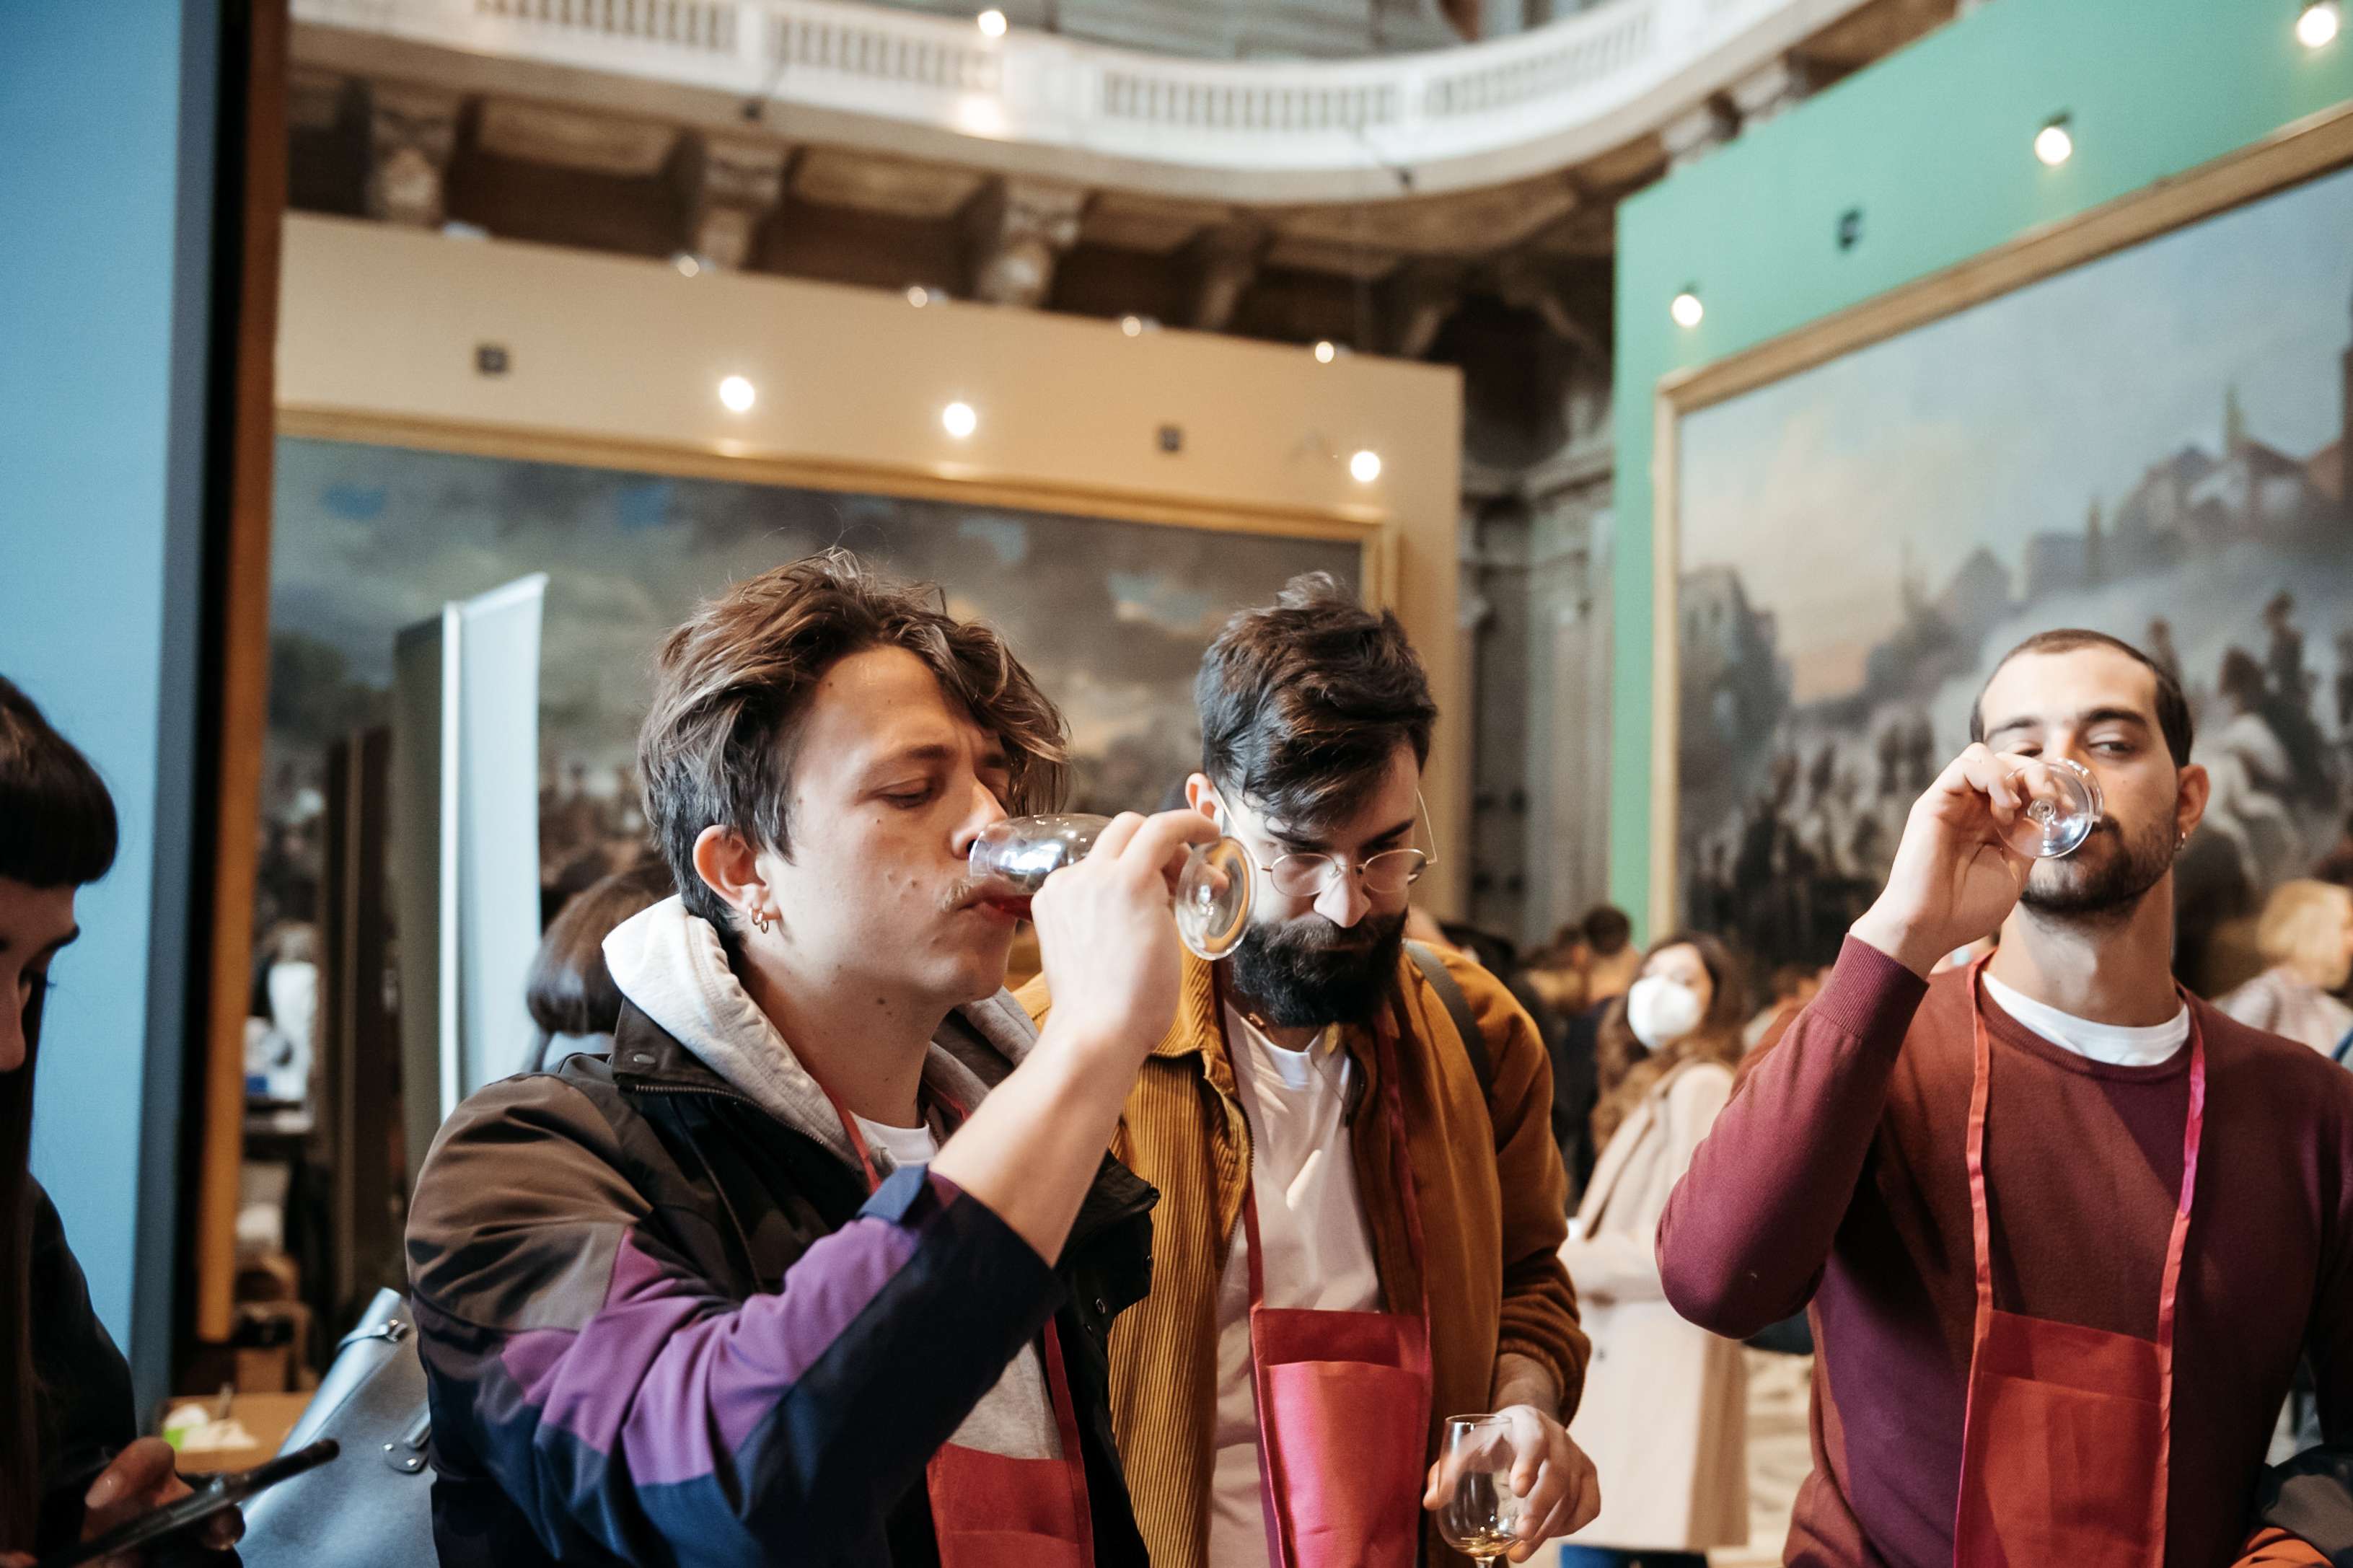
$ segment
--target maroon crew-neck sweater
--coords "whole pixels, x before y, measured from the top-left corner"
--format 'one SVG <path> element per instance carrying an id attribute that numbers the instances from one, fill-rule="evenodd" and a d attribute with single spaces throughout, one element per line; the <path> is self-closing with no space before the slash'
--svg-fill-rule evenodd
<path id="1" fill-rule="evenodd" d="M 1792 1564 L 1949 1568 L 1975 1307 L 1965 1142 L 1973 1041 L 1964 974 L 1924 983 L 1872 947 L 1850 939 L 1828 985 L 1783 1035 L 1744 1062 L 1737 1089 L 1663 1211 L 1657 1250 L 1667 1298 L 1685 1319 L 1724 1335 L 1743 1338 L 1809 1304 L 1818 1344 L 1811 1415 L 1814 1468 L 1798 1497 L 1784 1562 Z M 2249 1533 L 2252 1489 L 2300 1353 L 2310 1352 L 2329 1440 L 2353 1441 L 2353 1074 L 2305 1047 L 2252 1030 L 2194 1001 L 2208 1055 L 2208 1112 L 2178 1310 L 2167 1568 L 2228 1565 Z M 2167 1238 L 2181 1176 L 2189 1050 L 2155 1068 L 2110 1067 L 2073 1055 L 2028 1031 L 1987 1002 L 1992 1071 L 1986 1154 L 1998 1309 L 2153 1338 Z"/>

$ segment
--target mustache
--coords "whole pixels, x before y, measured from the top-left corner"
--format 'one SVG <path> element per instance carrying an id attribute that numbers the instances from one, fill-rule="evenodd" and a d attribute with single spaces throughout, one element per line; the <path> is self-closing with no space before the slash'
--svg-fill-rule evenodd
<path id="1" fill-rule="evenodd" d="M 1344 929 L 1313 917 L 1296 926 L 1271 933 L 1269 940 L 1272 945 L 1301 952 L 1345 953 L 1359 952 L 1377 946 L 1386 933 L 1385 928 L 1371 921 L 1361 921 L 1355 927 Z"/>

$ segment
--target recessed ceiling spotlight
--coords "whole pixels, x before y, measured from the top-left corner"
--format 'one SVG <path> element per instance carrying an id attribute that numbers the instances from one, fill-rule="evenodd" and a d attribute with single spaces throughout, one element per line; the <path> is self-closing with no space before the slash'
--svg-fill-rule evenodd
<path id="1" fill-rule="evenodd" d="M 2033 143 L 2033 151 L 2038 159 L 2048 166 L 2056 166 L 2065 162 L 2073 155 L 2073 142 L 2069 128 L 2070 117 L 2063 113 L 2052 119 L 2037 132 Z"/>
<path id="2" fill-rule="evenodd" d="M 750 380 L 741 374 L 732 374 L 721 380 L 718 389 L 719 397 L 724 406 L 735 413 L 745 413 L 754 405 L 757 395 L 755 386 Z"/>
<path id="3" fill-rule="evenodd" d="M 1002 10 L 991 7 L 983 11 L 976 16 L 976 25 L 984 36 L 992 38 L 1003 37 L 1008 30 L 1008 19 Z"/>
<path id="4" fill-rule="evenodd" d="M 2295 35 L 2300 43 L 2309 48 L 2317 49 L 2333 41 L 2338 34 L 2341 25 L 2341 13 L 2337 0 L 2314 0 L 2301 11 L 2295 26 Z"/>
<path id="5" fill-rule="evenodd" d="M 681 275 L 687 278 L 695 278 L 702 269 L 703 265 L 700 258 L 689 252 L 680 251 L 672 257 L 672 265 Z"/>
<path id="6" fill-rule="evenodd" d="M 905 292 L 905 298 L 910 305 L 916 308 L 923 308 L 931 302 L 932 298 L 931 291 L 921 284 L 908 287 Z"/>
<path id="7" fill-rule="evenodd" d="M 1704 307 L 1694 289 L 1687 288 L 1677 294 L 1671 302 L 1670 310 L 1672 319 L 1680 326 L 1689 329 L 1697 326 L 1704 316 Z"/>
<path id="8" fill-rule="evenodd" d="M 1142 317 L 1133 314 L 1126 314 L 1120 319 L 1120 329 L 1124 335 L 1132 338 L 1140 336 L 1145 327 Z"/>
<path id="9" fill-rule="evenodd" d="M 1370 449 L 1359 449 L 1350 457 L 1348 466 L 1350 474 L 1357 482 L 1369 484 L 1378 478 L 1382 470 L 1382 460 L 1377 453 Z"/>
<path id="10" fill-rule="evenodd" d="M 966 438 L 974 433 L 977 423 L 976 414 L 970 405 L 958 400 L 948 405 L 942 411 L 941 419 L 943 426 L 951 437 L 959 439 Z"/>
<path id="11" fill-rule="evenodd" d="M 1313 351 L 1314 356 L 1319 363 L 1331 363 L 1336 359 L 1338 352 L 1337 347 L 1331 340 L 1319 340 L 1314 346 Z"/>

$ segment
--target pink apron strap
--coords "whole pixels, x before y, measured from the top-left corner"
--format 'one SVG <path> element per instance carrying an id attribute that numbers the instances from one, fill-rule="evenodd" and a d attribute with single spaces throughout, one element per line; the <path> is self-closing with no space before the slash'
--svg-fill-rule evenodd
<path id="1" fill-rule="evenodd" d="M 2198 1008 L 2180 992 L 2190 1016 L 2189 1101 L 2183 1138 L 2183 1173 L 2162 1274 L 2155 1343 L 2158 1361 L 2158 1485 L 2152 1499 L 2152 1534 L 2162 1551 L 2166 1523 L 2173 1391 L 2173 1362 L 2179 1281 L 2193 1205 L 2205 1115 L 2208 1065 Z M 1993 1310 L 1989 1213 L 1984 1168 L 1984 1140 L 1989 1095 L 1990 1044 L 1980 992 L 1981 973 L 1992 954 L 1985 954 L 1970 964 L 1967 973 L 1973 1026 L 1973 1077 L 1966 1149 L 1970 1200 L 1976 1287 L 1975 1344 L 1981 1345 L 1987 1337 Z M 1969 1441 L 1965 1416 L 1964 1452 Z"/>

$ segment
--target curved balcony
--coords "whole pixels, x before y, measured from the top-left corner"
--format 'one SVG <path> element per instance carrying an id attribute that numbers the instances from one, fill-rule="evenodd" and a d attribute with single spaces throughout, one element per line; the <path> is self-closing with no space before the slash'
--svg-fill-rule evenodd
<path id="1" fill-rule="evenodd" d="M 1856 8 L 1862 0 L 1622 0 L 1509 37 L 1439 51 L 1352 60 L 1226 61 L 1172 58 L 1020 29 L 993 39 L 967 22 L 823 0 L 293 0 L 297 22 L 538 68 L 551 85 L 579 70 L 623 78 L 710 100 L 703 110 L 766 100 L 788 132 L 797 110 L 835 137 L 911 153 L 1179 196 L 1268 203 L 1361 200 L 1493 184 L 1589 159 L 1662 126 Z"/>

